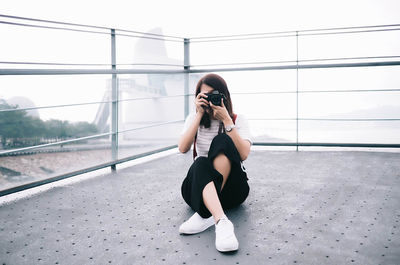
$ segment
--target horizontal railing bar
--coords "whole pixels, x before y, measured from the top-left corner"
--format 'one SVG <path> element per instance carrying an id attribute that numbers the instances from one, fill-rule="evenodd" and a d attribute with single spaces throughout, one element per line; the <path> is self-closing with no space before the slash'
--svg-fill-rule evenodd
<path id="1" fill-rule="evenodd" d="M 61 30 L 71 31 L 75 32 L 86 33 L 101 34 L 106 35 L 110 35 L 110 33 L 109 32 L 105 32 L 89 30 L 76 29 L 59 27 L 52 26 L 48 26 L 36 25 L 20 23 L 4 21 L 0 21 L 0 24 L 4 24 L 16 26 L 20 26 L 38 28 L 48 29 Z M 183 41 L 179 40 L 171 40 L 163 38 L 152 37 L 131 35 L 127 34 L 115 33 L 115 35 L 128 37 L 141 38 L 156 40 L 173 42 L 177 42 L 181 43 Z"/>
<path id="2" fill-rule="evenodd" d="M 188 70 L 154 70 L 132 69 L 0 69 L 0 75 L 75 75 L 98 74 L 102 74 L 106 75 L 113 74 L 179 74 L 188 73 Z"/>
<path id="3" fill-rule="evenodd" d="M 381 62 L 348 63 L 336 64 L 303 64 L 295 65 L 273 66 L 247 67 L 237 68 L 215 68 L 201 69 L 179 70 L 146 70 L 138 69 L 140 70 L 132 69 L 0 69 L 0 75 L 69 75 L 92 74 L 172 74 L 195 73 L 218 72 L 252 71 L 273 70 L 287 70 L 302 69 L 325 68 L 361 67 L 386 66 L 396 66 L 400 65 L 400 61 L 385 61 Z"/>
<path id="4" fill-rule="evenodd" d="M 324 143 L 302 142 L 297 142 L 299 143 L 293 142 L 254 142 L 253 145 L 260 146 L 304 146 L 325 147 L 360 147 L 381 148 L 400 148 L 400 144 L 388 144 L 366 143 Z"/>
<path id="5" fill-rule="evenodd" d="M 121 32 L 125 32 L 138 34 L 151 35 L 163 38 L 167 37 L 168 38 L 179 39 L 179 42 L 183 41 L 185 39 L 182 37 L 180 37 L 168 35 L 156 34 L 154 33 L 142 32 L 130 30 L 122 29 L 115 28 L 116 31 Z M 168 41 L 173 41 L 171 40 L 165 40 Z M 119 33 L 116 34 L 119 35 Z"/>
<path id="6" fill-rule="evenodd" d="M 365 118 L 357 119 L 347 118 L 349 119 L 341 118 L 303 118 L 299 118 L 299 120 L 308 121 L 400 121 L 400 118 Z"/>
<path id="7" fill-rule="evenodd" d="M 114 101 L 110 100 L 110 101 L 87 102 L 82 103 L 64 104 L 60 105 L 42 106 L 37 107 L 21 108 L 4 109 L 0 109 L 0 112 L 24 111 L 42 109 L 52 108 L 67 107 L 71 107 L 88 105 L 99 104 L 113 103 Z M 183 94 L 181 95 L 162 96 L 158 97 L 148 97 L 138 98 L 124 99 L 118 100 L 118 102 L 133 101 L 141 100 L 156 99 L 160 99 L 177 97 L 181 97 L 188 96 Z"/>
<path id="8" fill-rule="evenodd" d="M 295 32 L 303 33 L 321 31 L 329 31 L 348 30 L 359 29 L 378 28 L 399 27 L 400 24 L 389 24 L 385 25 L 362 26 L 348 27 L 329 28 L 317 29 L 313 29 L 297 30 L 274 32 L 255 33 L 249 34 L 237 34 L 233 35 L 213 36 L 194 37 L 190 38 L 191 40 L 202 39 L 228 38 L 237 37 L 257 36 L 264 35 L 280 34 L 297 33 Z M 32 21 L 46 23 L 51 23 L 55 24 L 72 26 L 92 28 L 106 30 L 110 30 L 110 27 L 106 27 L 90 25 L 81 24 L 55 21 L 38 19 L 23 17 L 6 15 L 0 14 L 0 17 L 15 19 Z M 175 36 L 135 31 L 123 29 L 115 28 L 115 30 L 119 31 L 132 33 L 150 35 L 164 38 L 165 37 L 178 39 L 182 40 L 185 38 Z"/>
<path id="9" fill-rule="evenodd" d="M 114 133 L 104 133 L 100 134 L 83 137 L 67 140 L 44 144 L 32 146 L 21 148 L 8 150 L 4 151 L 0 151 L 0 155 L 3 155 L 11 153 L 20 152 L 35 149 L 52 146 L 58 145 L 71 143 L 80 141 L 85 140 L 93 139 L 102 137 L 113 134 Z"/>
<path id="10" fill-rule="evenodd" d="M 396 66 L 400 65 L 400 61 L 386 61 L 382 62 L 367 62 L 353 63 L 331 64 L 302 64 L 296 65 L 270 66 L 251 67 L 233 68 L 215 68 L 199 69 L 195 69 L 191 68 L 189 73 L 197 73 L 218 72 L 251 71 L 274 70 L 287 70 L 302 69 L 325 68 L 332 68 L 355 67 L 362 67 L 385 66 Z"/>
<path id="11" fill-rule="evenodd" d="M 31 65 L 44 65 L 63 66 L 110 66 L 110 63 L 98 64 L 100 63 L 60 63 L 40 62 L 18 62 L 4 61 L 0 61 L 0 64 L 15 64 L 19 65 L 21 64 L 26 65 L 24 64 Z M 156 64 L 151 63 L 147 64 L 143 63 L 144 64 L 134 63 L 120 63 L 114 65 L 119 66 L 168 66 L 181 67 L 184 65 L 168 64 Z"/>
<path id="12" fill-rule="evenodd" d="M 322 61 L 326 61 L 345 60 L 361 60 L 380 59 L 387 59 L 400 58 L 400 56 L 395 55 L 393 56 L 375 56 L 357 57 L 351 57 L 333 58 L 327 58 L 313 59 L 309 59 L 299 60 L 299 62 L 310 62 L 317 61 L 315 62 Z"/>
<path id="13" fill-rule="evenodd" d="M 97 104 L 101 104 L 112 103 L 112 101 L 100 101 L 98 102 L 86 102 L 82 103 L 64 104 L 60 105 L 42 106 L 37 107 L 21 108 L 4 109 L 0 109 L 0 112 L 6 112 L 21 111 L 25 111 L 41 109 L 55 108 L 66 107 L 71 107 L 80 106 Z"/>
<path id="14" fill-rule="evenodd" d="M 30 18 L 15 16 L 6 15 L 0 14 L 0 17 L 15 19 L 25 20 L 38 22 L 49 23 L 64 25 L 74 26 L 83 27 L 94 28 L 99 29 L 110 30 L 113 28 L 98 26 L 90 25 L 80 24 L 65 22 L 54 21 Z M 151 35 L 155 36 L 164 37 L 175 38 L 183 40 L 184 38 L 182 37 L 178 37 L 174 36 L 166 35 L 151 33 L 135 31 L 122 29 L 114 28 L 115 30 L 133 33 L 140 34 Z"/>
<path id="15" fill-rule="evenodd" d="M 105 168 L 113 166 L 126 162 L 158 153 L 176 148 L 178 146 L 176 145 L 169 146 L 131 156 L 101 164 L 94 166 L 71 172 L 50 178 L 18 186 L 3 190 L 0 190 L 0 197 L 17 192 L 47 184 L 68 178 L 86 173 Z"/>
<path id="16" fill-rule="evenodd" d="M 326 35 L 343 34 L 348 34 L 365 33 L 378 32 L 395 31 L 399 31 L 400 29 L 400 28 L 396 28 L 394 29 L 378 29 L 374 30 L 356 31 L 350 31 L 334 32 L 316 33 L 299 33 L 299 36 L 317 36 Z"/>
<path id="17" fill-rule="evenodd" d="M 212 39 L 228 38 L 247 37 L 260 36 L 267 35 L 271 35 L 290 34 L 296 34 L 296 31 L 294 30 L 290 31 L 287 31 L 271 32 L 258 33 L 242 34 L 225 35 L 213 36 L 209 36 L 193 37 L 189 38 L 191 42 L 193 40 Z"/>
<path id="18" fill-rule="evenodd" d="M 310 29 L 293 31 L 288 31 L 270 32 L 260 33 L 244 34 L 228 35 L 212 36 L 192 37 L 189 39 L 193 40 L 200 39 L 204 39 L 225 38 L 238 37 L 244 36 L 242 37 L 251 36 L 269 35 L 274 34 L 284 34 L 300 32 L 305 32 L 322 31 L 343 30 L 359 29 L 364 28 L 368 28 L 389 27 L 396 27 L 400 26 L 400 24 L 389 24 L 387 25 L 381 25 L 365 26 L 345 27 L 334 28 L 314 29 Z"/>
<path id="19" fill-rule="evenodd" d="M 353 57 L 333 58 L 309 59 L 301 60 L 298 61 L 300 63 L 303 62 L 310 62 L 327 61 L 348 60 L 361 60 L 382 59 L 387 59 L 400 58 L 400 56 L 373 56 L 369 57 Z M 277 61 L 257 62 L 250 62 L 234 63 L 212 64 L 194 65 L 190 65 L 191 68 L 199 67 L 212 66 L 216 66 L 237 65 L 247 65 L 264 64 L 268 64 L 289 63 L 293 63 L 298 62 L 294 60 L 289 60 L 291 61 Z"/>
<path id="20" fill-rule="evenodd" d="M 339 119 L 331 118 L 297 118 L 299 119 L 293 118 L 248 118 L 248 120 L 268 120 L 295 121 L 297 120 L 302 121 L 400 121 L 400 118 L 363 118 L 357 119 L 347 118 L 337 118 Z"/>
<path id="21" fill-rule="evenodd" d="M 312 90 L 308 91 L 304 90 L 300 90 L 297 92 L 302 93 L 325 93 L 325 92 L 329 93 L 333 93 L 350 92 L 350 93 L 357 92 L 396 92 L 400 91 L 400 89 L 369 89 L 359 90 L 353 89 L 355 90 L 325 90 L 327 91 L 321 90 Z"/>
<path id="22" fill-rule="evenodd" d="M 283 35 L 269 36 L 250 37 L 244 38 L 233 38 L 221 39 L 203 40 L 190 40 L 190 42 L 191 44 L 196 43 L 203 43 L 207 42 L 207 43 L 212 42 L 216 42 L 235 41 L 241 41 L 259 39 L 264 39 L 277 38 L 281 38 L 296 37 L 296 34 L 294 33 L 292 34 Z"/>
<path id="23" fill-rule="evenodd" d="M 184 120 L 177 120 L 173 121 L 161 123 L 158 123 L 151 125 L 139 127 L 134 128 L 130 129 L 122 130 L 123 131 L 118 131 L 119 135 L 120 134 L 133 131 L 144 129 L 155 127 L 171 124 L 182 122 L 184 122 Z"/>
<path id="24" fill-rule="evenodd" d="M 109 32 L 105 32 L 89 30 L 75 29 L 59 27 L 49 26 L 36 25 L 20 23 L 4 21 L 0 21 L 0 24 L 4 24 L 18 26 L 30 27 L 37 28 L 51 29 L 62 30 L 72 31 L 76 32 L 87 33 L 102 34 L 106 35 L 110 35 L 110 33 Z"/>
<path id="25" fill-rule="evenodd" d="M 296 32 L 291 31 L 292 34 L 280 35 L 267 36 L 267 35 L 255 37 L 241 37 L 221 39 L 199 40 L 193 40 L 191 39 L 190 43 L 195 43 L 214 42 L 233 41 L 248 40 L 261 39 L 278 38 L 295 37 L 300 36 L 298 37 L 305 36 L 319 36 L 324 35 L 341 34 L 345 34 L 366 33 L 377 32 L 392 31 L 396 31 L 400 30 L 400 28 L 396 28 L 392 29 L 377 29 L 371 30 L 349 31 L 330 32 L 312 33 L 303 33 L 299 30 L 297 35 Z"/>
<path id="26" fill-rule="evenodd" d="M 142 38 L 155 40 L 164 41 L 173 42 L 182 43 L 182 40 L 172 40 L 163 38 L 149 37 L 145 36 L 141 36 L 126 34 L 119 33 L 115 33 L 116 36 L 120 36 L 136 38 Z"/>
<path id="27" fill-rule="evenodd" d="M 337 93 L 348 92 L 352 93 L 357 92 L 396 92 L 400 91 L 400 89 L 365 89 L 361 90 L 353 89 L 351 90 L 309 90 L 289 91 L 272 91 L 252 92 L 233 92 L 229 94 L 234 95 L 244 95 L 249 94 L 247 95 L 260 94 L 284 94 L 288 93 L 292 94 L 299 93 Z"/>
<path id="28" fill-rule="evenodd" d="M 61 141 L 45 144 L 27 147 L 15 149 L 8 150 L 4 151 L 0 151 L 0 155 L 2 155 L 24 151 L 35 149 L 52 146 L 63 144 L 66 144 L 80 141 L 85 140 L 98 138 L 113 134 L 115 133 L 110 132 L 109 133 L 105 133 L 89 136 L 83 137 L 67 140 Z M 146 126 L 138 127 L 121 131 L 118 131 L 117 134 L 133 131 L 138 130 L 154 127 L 181 122 L 185 121 L 183 120 L 177 120 L 175 121 L 166 122 L 162 123 L 158 123 Z"/>
<path id="29" fill-rule="evenodd" d="M 215 66 L 219 66 L 236 65 L 247 65 L 264 64 L 269 64 L 286 63 L 293 63 L 298 62 L 294 60 L 290 60 L 288 61 L 277 61 L 259 62 L 251 62 L 233 63 L 224 63 L 208 64 L 194 65 L 190 65 L 191 68 L 198 67 Z"/>
<path id="30" fill-rule="evenodd" d="M 158 99 L 162 99 L 178 97 L 190 96 L 191 94 L 188 95 L 182 94 L 178 95 L 165 96 L 153 97 L 146 97 L 138 98 L 122 99 L 118 100 L 118 102 L 134 101 L 143 100 Z"/>
<path id="31" fill-rule="evenodd" d="M 345 30 L 349 30 L 366 28 L 379 28 L 386 27 L 384 28 L 395 27 L 400 27 L 400 24 L 388 24 L 386 25 L 378 25 L 360 26 L 346 27 L 328 28 L 316 29 L 312 29 L 298 30 L 298 32 L 305 32 L 322 31 L 330 31 Z"/>
<path id="32" fill-rule="evenodd" d="M 44 62 L 26 62 L 4 61 L 0 61 L 0 64 L 6 64 L 41 65 L 66 66 L 109 66 L 109 63 L 99 64 L 101 63 L 66 63 Z M 400 56 L 373 56 L 369 57 L 354 57 L 332 58 L 308 59 L 298 61 L 299 63 L 304 62 L 332 61 L 343 60 L 359 60 L 382 59 L 387 59 L 400 58 Z M 244 65 L 267 64 L 290 63 L 298 62 L 293 60 L 286 61 L 277 61 L 255 62 L 229 63 L 212 64 L 194 65 L 190 65 L 191 68 L 197 67 L 214 66 L 239 65 Z M 174 64 L 170 64 L 142 63 L 120 63 L 114 65 L 119 66 L 161 66 L 182 67 L 183 65 Z"/>

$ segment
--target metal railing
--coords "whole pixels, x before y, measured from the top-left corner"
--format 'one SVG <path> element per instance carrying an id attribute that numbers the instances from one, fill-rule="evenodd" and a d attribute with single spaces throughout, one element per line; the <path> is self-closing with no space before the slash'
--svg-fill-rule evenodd
<path id="1" fill-rule="evenodd" d="M 120 102 L 146 99 L 147 98 L 118 99 L 118 75 L 127 74 L 145 74 L 149 75 L 158 74 L 180 74 L 184 76 L 183 95 L 165 96 L 159 98 L 183 97 L 184 103 L 183 111 L 185 117 L 189 114 L 190 74 L 216 72 L 266 71 L 273 70 L 296 70 L 296 91 L 286 91 L 240 92 L 244 94 L 283 94 L 288 93 L 296 95 L 296 117 L 283 119 L 277 118 L 272 120 L 290 120 L 296 122 L 296 142 L 255 142 L 254 145 L 281 146 L 295 146 L 297 151 L 299 146 L 371 147 L 399 148 L 400 144 L 385 144 L 377 143 L 373 144 L 361 143 L 317 143 L 299 142 L 299 121 L 321 120 L 326 121 L 388 121 L 399 122 L 400 118 L 388 119 L 318 119 L 299 117 L 299 94 L 306 93 L 343 93 L 354 92 L 358 93 L 379 92 L 400 92 L 400 89 L 394 89 L 370 90 L 366 89 L 354 90 L 299 90 L 299 70 L 306 69 L 341 68 L 365 67 L 400 66 L 400 55 L 358 57 L 326 58 L 299 60 L 299 37 L 340 34 L 354 34 L 371 32 L 400 31 L 400 24 L 357 27 L 322 29 L 250 34 L 206 37 L 186 38 L 112 28 L 21 17 L 4 15 L 0 15 L 0 24 L 19 27 L 28 27 L 62 31 L 71 31 L 89 34 L 99 34 L 109 36 L 111 44 L 111 64 L 89 64 L 50 62 L 30 62 L 0 61 L 0 65 L 21 65 L 59 67 L 101 67 L 100 69 L 94 68 L 59 69 L 53 68 L 42 69 L 28 68 L 0 68 L 0 75 L 111 75 L 111 100 L 36 107 L 20 109 L 17 110 L 30 110 L 50 108 L 71 107 L 95 104 L 111 104 L 111 125 L 110 132 L 51 143 L 9 150 L 0 151 L 0 155 L 9 155 L 24 151 L 107 136 L 111 137 L 111 143 L 112 157 L 110 162 L 105 163 L 48 179 L 31 183 L 6 190 L 0 191 L 0 196 L 94 170 L 110 166 L 114 171 L 117 164 L 156 152 L 176 147 L 175 145 L 159 149 L 139 155 L 118 159 L 118 135 L 125 132 L 147 128 L 146 126 L 127 130 L 119 130 L 118 121 L 118 109 Z M 219 42 L 267 39 L 274 38 L 295 38 L 296 60 L 253 62 L 239 62 L 190 65 L 190 46 L 194 43 Z M 118 64 L 116 54 L 116 38 L 119 36 L 134 38 L 144 38 L 156 41 L 172 42 L 183 44 L 183 65 L 151 63 L 147 64 Z M 142 66 L 173 67 L 176 69 L 120 69 L 119 66 L 133 66 Z M 160 126 L 165 124 L 182 122 L 184 120 L 179 120 L 149 125 L 149 127 Z M 6 112 L 15 111 L 15 109 L 5 109 L 0 112 Z"/>

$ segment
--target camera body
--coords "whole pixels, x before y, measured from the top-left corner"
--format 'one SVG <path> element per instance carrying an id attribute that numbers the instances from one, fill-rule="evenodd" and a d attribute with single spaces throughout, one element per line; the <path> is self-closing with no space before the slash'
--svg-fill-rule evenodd
<path id="1" fill-rule="evenodd" d="M 204 98 L 209 102 L 210 102 L 214 105 L 221 106 L 221 99 L 224 99 L 224 104 L 226 104 L 226 99 L 225 95 L 221 93 L 217 90 L 215 90 L 210 93 L 207 93 L 207 98 Z"/>

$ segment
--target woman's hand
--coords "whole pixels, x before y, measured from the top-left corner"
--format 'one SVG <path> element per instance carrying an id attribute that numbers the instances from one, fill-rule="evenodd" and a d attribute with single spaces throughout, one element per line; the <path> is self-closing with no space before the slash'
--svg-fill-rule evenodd
<path id="1" fill-rule="evenodd" d="M 203 93 L 199 93 L 196 97 L 195 99 L 196 111 L 197 112 L 201 114 L 204 114 L 205 110 L 209 105 L 209 102 L 204 98 L 208 98 L 206 97 L 208 96 Z"/>
<path id="2" fill-rule="evenodd" d="M 225 125 L 229 124 L 233 124 L 232 120 L 223 102 L 223 99 L 221 99 L 221 106 L 213 105 L 210 101 L 210 105 L 213 111 L 213 117 L 218 120 L 222 121 Z"/>

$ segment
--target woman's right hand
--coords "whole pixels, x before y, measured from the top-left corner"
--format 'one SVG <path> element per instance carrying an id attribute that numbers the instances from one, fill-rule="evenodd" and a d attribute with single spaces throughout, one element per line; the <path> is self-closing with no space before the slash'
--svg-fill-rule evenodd
<path id="1" fill-rule="evenodd" d="M 207 98 L 207 95 L 203 93 L 199 93 L 195 99 L 196 111 L 197 112 L 201 114 L 204 114 L 205 110 L 205 108 L 209 107 L 209 102 L 204 98 Z"/>

